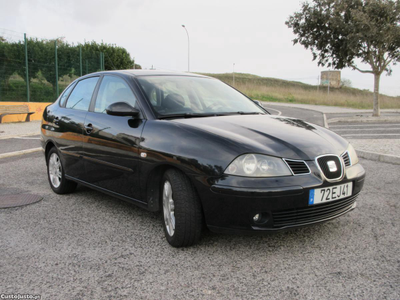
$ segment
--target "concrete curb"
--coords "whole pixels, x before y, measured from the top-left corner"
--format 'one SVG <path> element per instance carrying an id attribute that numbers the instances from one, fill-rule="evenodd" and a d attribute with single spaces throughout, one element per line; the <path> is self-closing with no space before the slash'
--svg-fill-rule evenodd
<path id="1" fill-rule="evenodd" d="M 362 158 L 370 160 L 388 163 L 395 164 L 399 164 L 400 166 L 400 156 L 391 155 L 378 153 L 365 151 L 356 149 L 357 155 Z"/>
<path id="2" fill-rule="evenodd" d="M 0 155 L 0 159 L 5 158 L 16 156 L 32 153 L 41 151 L 43 149 L 40 147 L 38 148 L 33 148 L 25 150 L 18 151 L 5 153 L 1 154 Z"/>

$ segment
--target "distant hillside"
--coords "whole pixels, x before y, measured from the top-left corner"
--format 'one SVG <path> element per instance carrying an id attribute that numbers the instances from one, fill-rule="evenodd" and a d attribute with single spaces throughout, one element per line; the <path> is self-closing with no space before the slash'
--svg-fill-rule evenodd
<path id="1" fill-rule="evenodd" d="M 331 87 L 329 97 L 327 93 L 327 87 L 320 87 L 295 81 L 289 81 L 275 78 L 261 77 L 256 75 L 241 73 L 235 73 L 235 87 L 253 99 L 265 101 L 280 102 L 302 103 L 307 104 L 326 105 L 339 106 L 368 109 L 373 107 L 373 92 L 348 87 L 334 88 Z M 393 97 L 380 95 L 381 108 L 400 108 L 400 97 Z M 216 78 L 232 86 L 233 82 L 232 73 L 218 74 L 201 73 L 205 75 Z"/>

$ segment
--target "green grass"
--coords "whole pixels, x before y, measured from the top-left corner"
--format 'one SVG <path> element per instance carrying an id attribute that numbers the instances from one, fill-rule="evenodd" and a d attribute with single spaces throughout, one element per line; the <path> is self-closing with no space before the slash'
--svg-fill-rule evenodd
<path id="1" fill-rule="evenodd" d="M 239 73 L 235 73 L 235 88 L 252 98 L 263 101 L 321 105 L 337 106 L 364 109 L 372 109 L 373 105 L 373 93 L 369 91 L 346 87 L 340 88 L 331 88 L 328 96 L 326 87 L 319 87 L 294 81 L 288 81 L 274 78 L 262 77 L 256 75 Z M 7 86 L 4 81 L 0 82 L 0 101 L 15 101 L 26 102 L 26 85 L 23 79 L 18 76 L 12 76 Z M 30 85 L 31 102 L 54 102 L 57 97 L 51 84 L 45 81 L 33 80 Z M 384 109 L 400 109 L 400 97 L 392 97 L 384 95 L 380 95 L 380 107 Z M 232 72 L 225 74 L 203 74 L 205 75 L 217 78 L 231 85 L 232 85 Z M 59 92 L 61 93 L 69 83 L 67 79 L 59 83 Z"/>
<path id="2" fill-rule="evenodd" d="M 262 77 L 250 74 L 235 73 L 235 88 L 252 98 L 263 101 L 306 104 L 337 106 L 364 109 L 373 109 L 373 92 L 348 87 L 336 88 L 330 88 L 330 92 L 328 97 L 327 91 L 327 87 L 319 87 L 294 81 L 288 81 L 274 78 Z M 385 109 L 396 109 L 400 108 L 400 97 L 392 97 L 384 95 L 380 95 L 380 107 Z M 233 83 L 232 73 L 227 73 L 223 74 L 203 74 L 205 75 L 219 79 L 230 85 L 234 84 Z"/>
<path id="3" fill-rule="evenodd" d="M 25 81 L 21 79 L 11 79 L 7 85 L 5 82 L 0 82 L 0 101 L 21 102 L 27 102 L 27 94 Z M 54 102 L 57 98 L 55 91 L 53 89 L 52 85 L 46 82 L 42 82 L 32 81 L 30 84 L 30 102 Z M 59 83 L 59 94 L 65 89 L 68 84 Z"/>

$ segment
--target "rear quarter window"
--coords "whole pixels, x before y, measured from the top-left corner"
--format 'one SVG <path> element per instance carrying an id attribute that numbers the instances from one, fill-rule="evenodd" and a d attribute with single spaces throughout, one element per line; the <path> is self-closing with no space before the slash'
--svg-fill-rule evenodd
<path id="1" fill-rule="evenodd" d="M 68 97 L 73 89 L 73 88 L 75 85 L 76 84 L 71 84 L 63 93 L 60 98 L 59 105 L 63 107 Z"/>

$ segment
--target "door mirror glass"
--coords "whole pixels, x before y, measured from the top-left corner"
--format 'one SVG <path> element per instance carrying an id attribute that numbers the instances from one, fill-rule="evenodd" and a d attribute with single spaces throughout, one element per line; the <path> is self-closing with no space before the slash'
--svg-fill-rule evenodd
<path id="1" fill-rule="evenodd" d="M 138 117 L 140 113 L 139 110 L 133 107 L 129 104 L 125 102 L 117 102 L 110 105 L 106 108 L 106 112 L 108 115 L 119 116 L 130 116 L 136 118 Z"/>

